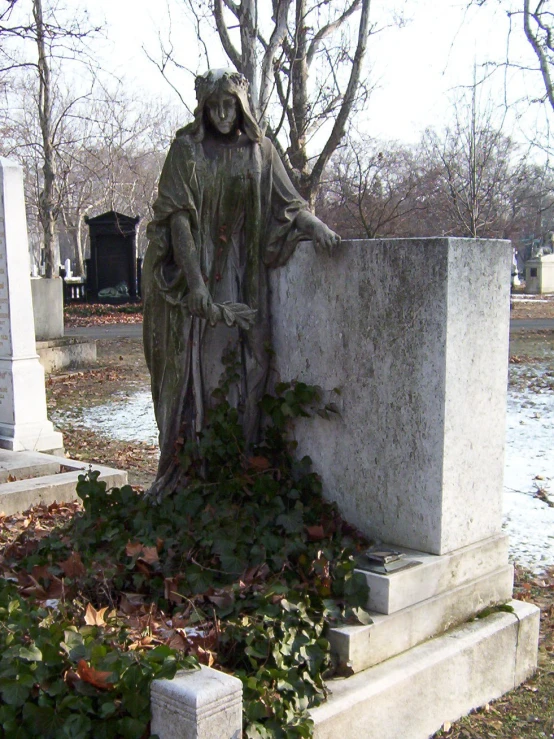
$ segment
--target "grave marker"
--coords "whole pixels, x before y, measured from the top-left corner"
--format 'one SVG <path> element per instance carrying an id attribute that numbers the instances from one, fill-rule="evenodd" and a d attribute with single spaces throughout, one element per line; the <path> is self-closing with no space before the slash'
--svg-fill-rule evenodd
<path id="1" fill-rule="evenodd" d="M 29 255 L 22 172 L 21 165 L 4 158 L 0 158 L 0 447 L 11 450 L 53 451 L 60 452 L 63 448 L 63 439 L 61 433 L 54 431 L 52 424 L 47 418 L 44 373 L 36 352 L 34 323 L 29 270 Z"/>

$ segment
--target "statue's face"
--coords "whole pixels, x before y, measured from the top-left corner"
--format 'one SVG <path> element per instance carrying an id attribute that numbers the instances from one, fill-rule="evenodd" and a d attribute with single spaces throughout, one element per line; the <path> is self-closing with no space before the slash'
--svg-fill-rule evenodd
<path id="1" fill-rule="evenodd" d="M 229 134 L 236 128 L 238 121 L 238 116 L 237 101 L 234 95 L 226 92 L 216 92 L 210 96 L 206 102 L 205 106 L 209 120 L 216 130 L 222 134 Z"/>

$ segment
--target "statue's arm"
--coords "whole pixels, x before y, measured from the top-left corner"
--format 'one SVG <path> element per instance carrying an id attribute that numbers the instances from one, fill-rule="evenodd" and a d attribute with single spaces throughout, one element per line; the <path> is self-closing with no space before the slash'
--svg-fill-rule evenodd
<path id="1" fill-rule="evenodd" d="M 307 237 L 311 239 L 317 252 L 323 252 L 331 255 L 334 248 L 340 245 L 341 240 L 339 236 L 325 225 L 324 223 L 313 214 L 307 210 L 300 210 L 296 216 L 295 220 L 295 224 L 299 231 Z"/>
<path id="2" fill-rule="evenodd" d="M 187 301 L 188 308 L 192 314 L 205 318 L 209 318 L 212 302 L 211 297 L 203 279 L 197 249 L 191 231 L 189 218 L 186 212 L 180 211 L 171 216 L 170 223 L 174 260 L 185 276 L 188 288 Z"/>

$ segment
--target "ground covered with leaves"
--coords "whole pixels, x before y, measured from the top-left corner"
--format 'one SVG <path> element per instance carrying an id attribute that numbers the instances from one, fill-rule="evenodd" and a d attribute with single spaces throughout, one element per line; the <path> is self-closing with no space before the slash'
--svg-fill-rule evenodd
<path id="1" fill-rule="evenodd" d="M 97 362 L 94 366 L 51 374 L 47 379 L 46 386 L 49 417 L 63 434 L 66 451 L 70 458 L 110 466 L 128 471 L 130 484 L 139 489 L 147 488 L 155 477 L 158 455 L 158 447 L 143 442 L 119 440 L 108 438 L 83 427 L 83 412 L 89 407 L 110 404 L 114 409 L 123 404 L 135 392 L 149 388 L 149 375 L 145 362 L 141 338 L 118 338 L 97 340 Z"/>
<path id="2" fill-rule="evenodd" d="M 224 388 L 199 445 L 185 444 L 180 453 L 181 487 L 157 503 L 129 487 L 107 491 L 94 472 L 82 477 L 77 490 L 83 507 L 53 506 L 3 520 L 0 597 L 0 735 L 7 737 L 46 737 L 119 737 L 140 739 L 148 736 L 148 682 L 155 676 L 171 676 L 179 665 L 192 666 L 196 660 L 232 673 L 243 680 L 245 736 L 277 737 L 309 737 L 313 726 L 307 710 L 326 698 L 325 678 L 335 671 L 324 629 L 331 623 L 368 623 L 366 580 L 355 571 L 357 555 L 368 545 L 322 498 L 320 479 L 310 471 L 309 460 L 296 461 L 285 432 L 290 419 L 313 412 L 318 392 L 300 383 L 278 387 L 279 397 L 264 397 L 263 405 L 270 422 L 262 445 L 247 453 L 237 412 L 226 403 Z"/>
<path id="3" fill-rule="evenodd" d="M 554 319 L 554 294 L 538 295 L 527 295 L 521 292 L 513 293 L 511 304 L 511 318 L 515 320 L 524 319 L 540 319 L 549 318 Z"/>
<path id="4" fill-rule="evenodd" d="M 133 323 L 142 323 L 142 303 L 137 302 L 118 305 L 113 305 L 101 303 L 70 303 L 64 306 L 64 322 L 66 327 L 82 327 L 98 325 Z"/>

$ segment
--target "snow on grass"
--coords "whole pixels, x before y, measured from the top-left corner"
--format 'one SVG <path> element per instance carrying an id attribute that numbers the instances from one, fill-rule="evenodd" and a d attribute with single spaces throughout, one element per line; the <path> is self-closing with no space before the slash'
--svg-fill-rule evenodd
<path id="1" fill-rule="evenodd" d="M 510 537 L 511 556 L 517 563 L 536 570 L 554 564 L 554 507 L 548 506 L 548 498 L 554 503 L 554 393 L 552 385 L 552 372 L 539 363 L 534 365 L 510 365 L 512 384 L 508 393 L 506 450 L 504 488 L 504 528 Z M 143 390 L 128 397 L 124 396 L 109 404 L 83 409 L 78 418 L 71 418 L 74 424 L 122 441 L 134 441 L 156 444 L 158 436 L 150 392 Z M 543 491 L 541 497 L 536 497 L 539 489 Z"/>

